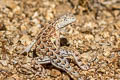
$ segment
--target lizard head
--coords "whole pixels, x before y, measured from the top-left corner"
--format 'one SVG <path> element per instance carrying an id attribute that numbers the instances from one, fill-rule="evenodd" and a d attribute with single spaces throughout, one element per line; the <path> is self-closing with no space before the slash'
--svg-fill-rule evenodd
<path id="1" fill-rule="evenodd" d="M 57 21 L 53 24 L 56 29 L 58 30 L 73 22 L 76 21 L 76 17 L 72 14 L 70 13 L 68 13 L 64 15 L 59 18 L 57 19 L 59 20 L 55 20 Z"/>

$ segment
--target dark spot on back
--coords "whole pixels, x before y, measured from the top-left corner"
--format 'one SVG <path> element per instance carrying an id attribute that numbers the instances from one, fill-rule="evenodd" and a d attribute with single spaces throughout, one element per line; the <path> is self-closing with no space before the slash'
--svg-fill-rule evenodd
<path id="1" fill-rule="evenodd" d="M 68 40 L 65 38 L 60 38 L 60 46 L 69 46 L 71 44 L 68 44 Z"/>

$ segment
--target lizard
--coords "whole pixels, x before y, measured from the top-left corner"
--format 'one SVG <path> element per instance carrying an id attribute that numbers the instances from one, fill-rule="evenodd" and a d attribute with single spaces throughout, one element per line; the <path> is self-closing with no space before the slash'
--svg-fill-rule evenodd
<path id="1" fill-rule="evenodd" d="M 78 51 L 77 50 L 73 50 L 68 48 L 61 48 L 60 45 L 60 29 L 76 21 L 76 17 L 72 14 L 70 13 L 68 13 L 58 18 L 57 20 L 52 23 L 41 28 L 36 38 L 22 53 L 27 52 L 29 52 L 33 45 L 35 46 L 34 48 L 36 52 L 36 55 L 37 53 L 38 57 L 33 59 L 41 64 L 45 64 L 50 63 L 54 66 L 65 71 L 66 72 L 74 79 L 77 80 L 81 80 L 79 72 L 75 71 L 73 67 L 70 64 L 67 58 L 66 59 L 66 55 L 67 57 L 72 56 L 75 60 L 76 64 L 82 69 L 83 69 L 82 64 L 82 62 L 80 60 L 80 55 Z M 42 55 L 43 55 L 43 57 L 39 56 Z"/>

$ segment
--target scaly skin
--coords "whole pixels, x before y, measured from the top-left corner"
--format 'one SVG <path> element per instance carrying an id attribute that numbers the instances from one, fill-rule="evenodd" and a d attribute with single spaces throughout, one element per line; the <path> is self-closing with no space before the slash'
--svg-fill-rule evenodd
<path id="1" fill-rule="evenodd" d="M 35 45 L 36 54 L 40 57 L 35 58 L 36 61 L 38 61 L 38 63 L 43 64 L 51 63 L 54 66 L 67 72 L 73 79 L 80 80 L 80 76 L 79 72 L 75 71 L 74 69 L 69 63 L 66 57 L 67 56 L 71 55 L 72 56 L 73 56 L 75 60 L 78 65 L 79 66 L 80 66 L 79 57 L 78 57 L 79 55 L 78 51 L 76 56 L 76 52 L 61 48 L 60 45 L 60 37 L 59 32 L 60 34 L 59 29 L 60 29 L 71 23 L 75 21 L 76 19 L 72 14 L 68 13 L 69 14 L 66 14 L 57 19 L 56 21 L 49 25 L 45 26 L 41 28 L 39 33 L 35 41 L 22 52 L 29 52 L 29 51 L 33 45 L 34 43 Z M 42 55 L 46 57 L 42 57 L 39 55 Z"/>
<path id="2" fill-rule="evenodd" d="M 75 49 L 70 48 L 66 47 L 61 47 L 63 48 L 59 48 L 61 49 L 59 50 L 62 55 L 64 55 L 62 54 L 70 56 L 71 55 L 74 59 L 76 63 L 79 67 L 80 68 L 84 70 L 88 70 L 90 65 L 88 64 L 83 64 L 81 60 L 81 56 L 79 52 Z"/>

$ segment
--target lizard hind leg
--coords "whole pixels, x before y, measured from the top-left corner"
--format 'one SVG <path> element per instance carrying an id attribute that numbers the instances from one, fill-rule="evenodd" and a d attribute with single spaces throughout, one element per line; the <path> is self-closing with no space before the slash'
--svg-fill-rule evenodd
<path id="1" fill-rule="evenodd" d="M 68 55 L 72 55 L 76 63 L 80 68 L 84 70 L 88 70 L 89 68 L 89 64 L 85 64 L 81 61 L 81 57 L 80 53 L 76 50 L 74 50 L 70 48 L 70 49 L 65 47 L 60 49 L 60 54 L 70 56 Z"/>
<path id="2" fill-rule="evenodd" d="M 79 80 L 80 76 L 79 72 L 75 71 L 73 67 L 69 64 L 68 60 L 63 56 L 58 54 L 53 54 L 55 55 L 50 56 L 51 62 L 52 65 L 58 68 L 63 70 L 69 74 L 74 80 Z"/>

